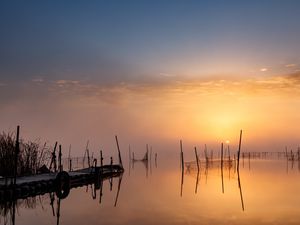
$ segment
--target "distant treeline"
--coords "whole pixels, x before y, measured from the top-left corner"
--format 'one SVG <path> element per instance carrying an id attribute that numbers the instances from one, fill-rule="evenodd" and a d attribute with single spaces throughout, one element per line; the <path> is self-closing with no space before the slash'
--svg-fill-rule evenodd
<path id="1" fill-rule="evenodd" d="M 39 169 L 50 161 L 51 153 L 49 148 L 46 144 L 41 145 L 39 141 L 25 141 L 21 139 L 19 141 L 20 151 L 18 155 L 17 166 L 17 176 L 24 175 L 30 175 L 38 173 Z M 16 149 L 16 135 L 13 133 L 7 133 L 3 132 L 0 136 L 0 176 L 7 177 L 14 176 L 15 159 Z"/>

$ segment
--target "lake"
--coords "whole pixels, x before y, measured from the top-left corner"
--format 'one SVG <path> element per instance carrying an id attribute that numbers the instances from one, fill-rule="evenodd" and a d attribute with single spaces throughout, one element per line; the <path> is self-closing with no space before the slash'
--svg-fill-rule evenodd
<path id="1" fill-rule="evenodd" d="M 54 193 L 17 201 L 15 218 L 13 222 L 12 207 L 7 207 L 10 203 L 1 204 L 1 224 L 30 225 L 34 224 L 45 225 L 59 224 L 64 225 L 129 224 L 242 224 L 300 224 L 300 197 L 298 193 L 300 189 L 300 172 L 299 161 L 289 161 L 284 157 L 273 157 L 250 159 L 246 157 L 240 162 L 240 173 L 236 171 L 234 164 L 225 163 L 222 170 L 218 161 L 207 166 L 200 163 L 200 172 L 198 173 L 194 163 L 186 163 L 184 172 L 182 176 L 179 158 L 169 159 L 158 158 L 157 164 L 152 159 L 151 166 L 137 160 L 134 164 L 125 161 L 125 171 L 123 175 L 103 182 L 102 192 L 93 185 L 72 189 L 65 199 L 58 200 Z"/>

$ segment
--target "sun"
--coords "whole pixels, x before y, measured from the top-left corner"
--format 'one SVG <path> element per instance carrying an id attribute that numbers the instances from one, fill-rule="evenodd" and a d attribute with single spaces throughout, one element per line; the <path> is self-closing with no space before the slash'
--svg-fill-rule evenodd
<path id="1" fill-rule="evenodd" d="M 225 141 L 227 145 L 228 144 L 231 142 L 228 140 Z"/>

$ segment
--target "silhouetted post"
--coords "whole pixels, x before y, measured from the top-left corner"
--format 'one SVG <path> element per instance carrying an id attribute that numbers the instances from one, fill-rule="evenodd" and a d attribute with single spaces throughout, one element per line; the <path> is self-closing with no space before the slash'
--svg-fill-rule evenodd
<path id="1" fill-rule="evenodd" d="M 94 172 L 96 172 L 97 164 L 97 160 L 96 158 L 93 160 Z"/>
<path id="2" fill-rule="evenodd" d="M 157 153 L 155 153 L 155 167 L 157 167 Z"/>
<path id="3" fill-rule="evenodd" d="M 89 149 L 85 150 L 87 151 L 88 165 L 90 169 L 91 166 L 90 161 Z"/>
<path id="4" fill-rule="evenodd" d="M 90 162 L 89 149 L 88 148 L 89 144 L 89 140 L 88 139 L 87 143 L 84 155 L 83 162 L 83 168 L 84 166 L 85 159 L 86 155 L 88 159 L 88 167 L 90 168 L 91 167 Z"/>
<path id="5" fill-rule="evenodd" d="M 180 140 L 180 144 L 181 154 L 181 167 L 183 173 L 184 170 L 184 160 L 183 153 L 182 140 Z"/>
<path id="6" fill-rule="evenodd" d="M 222 193 L 224 193 L 224 185 L 223 170 L 223 150 L 224 146 L 223 148 L 223 143 L 221 143 L 221 172 L 222 186 Z"/>
<path id="7" fill-rule="evenodd" d="M 183 191 L 184 175 L 184 164 L 183 151 L 182 144 L 182 140 L 180 140 L 180 144 L 181 156 L 181 171 L 182 169 L 181 174 L 181 189 L 180 196 L 182 196 Z"/>
<path id="8" fill-rule="evenodd" d="M 123 167 L 121 155 L 119 146 L 117 134 L 115 137 L 117 146 L 119 159 L 119 163 L 121 166 L 122 167 Z"/>
<path id="9" fill-rule="evenodd" d="M 72 171 L 72 159 L 70 159 L 69 164 L 70 162 L 70 166 L 69 171 Z"/>
<path id="10" fill-rule="evenodd" d="M 52 166 L 53 163 L 54 172 L 56 172 L 56 152 L 55 154 L 57 146 L 57 144 L 59 143 L 55 142 L 54 150 L 53 151 L 51 155 L 52 155 L 51 161 L 50 164 L 49 169 L 51 172 Z"/>
<path id="11" fill-rule="evenodd" d="M 199 161 L 196 147 L 194 148 L 195 152 L 196 159 L 197 167 L 197 168 L 198 173 L 200 169 L 199 165 Z"/>
<path id="12" fill-rule="evenodd" d="M 14 166 L 14 179 L 13 184 L 16 185 L 17 170 L 18 162 L 18 157 L 20 149 L 19 148 L 19 138 L 20 126 L 17 126 L 16 142 L 15 151 L 15 157 L 14 161 L 15 159 Z"/>
<path id="13" fill-rule="evenodd" d="M 114 158 L 110 157 L 110 163 L 111 171 L 113 171 L 113 159 Z"/>
<path id="14" fill-rule="evenodd" d="M 221 167 L 223 167 L 223 143 L 221 143 Z"/>
<path id="15" fill-rule="evenodd" d="M 59 159 L 58 157 L 59 163 L 59 172 L 63 171 L 62 170 L 62 154 L 61 145 L 59 145 Z"/>
<path id="16" fill-rule="evenodd" d="M 100 162 L 101 168 L 103 165 L 103 157 L 102 150 L 100 150 Z"/>
<path id="17" fill-rule="evenodd" d="M 68 158 L 69 160 L 69 171 L 73 170 L 72 169 L 72 165 L 71 154 L 71 145 L 70 143 L 69 150 Z"/>
<path id="18" fill-rule="evenodd" d="M 207 167 L 208 165 L 208 160 L 209 162 L 208 158 L 207 147 L 205 143 L 205 149 L 204 150 L 206 162 Z"/>
<path id="19" fill-rule="evenodd" d="M 237 166 L 237 170 L 239 170 L 239 164 L 240 156 L 241 148 L 242 134 L 242 130 L 240 130 L 239 146 L 238 151 L 238 156 L 237 160 L 238 160 Z"/>

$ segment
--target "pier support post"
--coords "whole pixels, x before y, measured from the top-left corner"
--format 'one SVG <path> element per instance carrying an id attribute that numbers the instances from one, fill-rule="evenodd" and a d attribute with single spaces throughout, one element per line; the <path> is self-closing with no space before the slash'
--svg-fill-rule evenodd
<path id="1" fill-rule="evenodd" d="M 14 179 L 13 184 L 16 185 L 17 170 L 18 164 L 18 157 L 20 149 L 19 148 L 19 136 L 20 126 L 17 126 L 16 142 L 15 150 L 14 169 Z"/>

